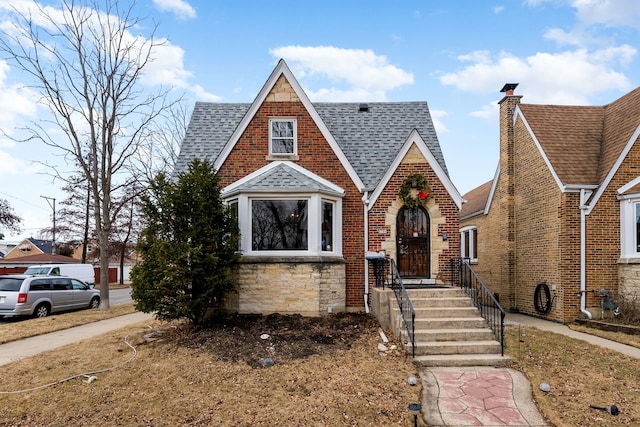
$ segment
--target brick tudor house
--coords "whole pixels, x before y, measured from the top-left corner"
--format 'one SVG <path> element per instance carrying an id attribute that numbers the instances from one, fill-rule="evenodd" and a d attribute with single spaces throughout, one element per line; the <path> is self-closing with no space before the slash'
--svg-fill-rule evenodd
<path id="1" fill-rule="evenodd" d="M 241 234 L 242 259 L 239 270 L 239 287 L 227 300 L 227 309 L 241 313 L 299 313 L 305 315 L 320 315 L 328 312 L 368 310 L 370 287 L 374 285 L 373 269 L 365 258 L 367 252 L 381 252 L 397 261 L 401 274 L 427 284 L 449 280 L 449 259 L 459 257 L 459 215 L 462 199 L 450 179 L 426 102 L 385 103 L 312 103 L 284 61 L 281 59 L 252 103 L 196 103 L 174 171 L 185 172 L 192 159 L 199 158 L 212 162 L 221 180 L 221 196 L 237 213 Z M 402 201 L 417 205 L 408 209 Z"/>
<path id="2" fill-rule="evenodd" d="M 500 159 L 494 179 L 467 193 L 460 217 L 462 256 L 471 258 L 474 269 L 491 290 L 498 294 L 501 304 L 507 308 L 565 323 L 579 317 L 600 318 L 602 314 L 600 296 L 602 289 L 613 295 L 640 296 L 640 126 L 640 87 L 606 106 L 567 106 L 522 104 L 520 95 L 514 95 L 515 84 L 507 84 L 503 89 L 505 95 L 500 102 Z M 536 288 L 540 288 L 537 308 L 535 302 Z"/>

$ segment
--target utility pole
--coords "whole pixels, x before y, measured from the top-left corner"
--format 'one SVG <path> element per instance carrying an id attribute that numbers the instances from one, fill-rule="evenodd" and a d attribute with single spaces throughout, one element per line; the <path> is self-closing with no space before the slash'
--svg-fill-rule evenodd
<path id="1" fill-rule="evenodd" d="M 56 238 L 55 240 L 56 232 L 56 199 L 51 197 L 44 196 L 40 196 L 40 197 L 46 199 L 52 209 L 53 209 L 53 219 L 52 240 L 52 254 L 54 255 L 57 253 L 56 248 Z"/>

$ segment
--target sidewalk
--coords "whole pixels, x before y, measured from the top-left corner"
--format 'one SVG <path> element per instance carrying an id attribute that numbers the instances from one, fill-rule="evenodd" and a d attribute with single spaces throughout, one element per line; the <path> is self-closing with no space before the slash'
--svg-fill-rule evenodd
<path id="1" fill-rule="evenodd" d="M 127 315 L 120 316 L 71 328 L 29 338 L 22 340 L 10 342 L 0 345 L 0 366 L 46 351 L 50 350 L 85 339 L 121 328 L 130 324 L 146 321 L 154 317 L 150 314 L 138 312 Z"/>
<path id="2" fill-rule="evenodd" d="M 500 426 L 504 425 L 515 426 L 547 426 L 533 401 L 531 384 L 521 372 L 505 367 L 453 367 L 451 368 L 424 368 L 421 373 L 423 386 L 422 404 L 424 419 L 428 426 Z M 591 344 L 611 349 L 632 357 L 640 359 L 640 349 L 572 330 L 565 325 L 526 315 L 508 313 L 505 319 L 505 324 L 532 327 L 586 341 Z"/>

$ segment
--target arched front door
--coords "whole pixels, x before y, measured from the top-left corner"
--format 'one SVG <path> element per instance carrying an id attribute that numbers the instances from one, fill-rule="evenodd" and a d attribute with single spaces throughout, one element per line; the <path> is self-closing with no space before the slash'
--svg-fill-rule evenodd
<path id="1" fill-rule="evenodd" d="M 399 210 L 396 224 L 397 230 L 397 264 L 401 277 L 430 277 L 430 221 L 429 216 L 425 209 L 421 207 L 410 208 L 404 207 Z"/>

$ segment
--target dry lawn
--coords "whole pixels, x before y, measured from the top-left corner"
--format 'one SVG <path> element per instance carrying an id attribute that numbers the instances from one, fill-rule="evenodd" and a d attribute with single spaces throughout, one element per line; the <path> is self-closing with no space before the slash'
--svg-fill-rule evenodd
<path id="1" fill-rule="evenodd" d="M 0 426 L 74 426 L 85 425 L 116 426 L 311 426 L 320 425 L 343 426 L 413 426 L 413 420 L 407 408 L 409 403 L 418 402 L 421 392 L 420 385 L 410 386 L 406 379 L 417 374 L 416 369 L 403 352 L 393 350 L 386 356 L 379 355 L 377 347 L 381 340 L 376 322 L 369 315 L 332 315 L 309 321 L 298 317 L 271 316 L 241 320 L 230 318 L 209 330 L 193 331 L 183 324 L 169 324 L 153 321 L 133 326 L 51 352 L 3 366 L 0 400 Z M 74 376 L 81 373 L 97 377 L 92 381 L 82 376 L 47 387 L 24 391 Z M 273 366 L 265 367 L 262 360 L 268 357 L 275 361 Z"/>
<path id="2" fill-rule="evenodd" d="M 418 373 L 408 357 L 397 350 L 381 357 L 376 348 L 381 341 L 376 322 L 367 315 L 335 315 L 320 319 L 306 319 L 295 316 L 233 316 L 207 330 L 194 331 L 184 324 L 153 321 L 133 326 L 48 353 L 3 366 L 0 399 L 0 426 L 75 426 L 91 424 L 103 426 L 271 426 L 275 425 L 300 426 L 320 425 L 349 426 L 414 425 L 407 409 L 408 403 L 420 401 L 421 388 L 408 385 L 407 378 Z M 522 338 L 517 327 L 509 327 L 507 331 L 507 354 L 513 358 L 513 367 L 525 373 L 531 383 L 534 399 L 541 413 L 552 426 L 640 426 L 640 361 L 574 339 L 529 327 Z M 45 331 L 133 311 L 132 305 L 112 307 L 109 311 L 87 310 L 53 316 L 48 319 L 34 319 L 0 325 L 2 339 L 32 330 Z M 573 326 L 577 329 L 640 347 L 639 337 Z M 591 408 L 590 404 L 601 406 L 617 405 L 621 411 L 619 417 Z M 551 391 L 545 394 L 538 387 L 543 382 L 549 383 Z M 275 362 L 272 367 L 263 367 L 267 356 Z M 98 378 L 89 381 L 82 373 Z M 269 339 L 260 339 L 263 333 L 269 334 Z"/>
<path id="3" fill-rule="evenodd" d="M 528 327 L 521 339 L 518 327 L 509 327 L 507 331 L 507 354 L 513 358 L 513 367 L 525 373 L 532 385 L 534 401 L 542 414 L 552 426 L 640 426 L 640 360 L 631 358 L 614 351 L 591 345 L 584 341 Z M 608 407 L 613 404 L 619 407 L 620 415 L 614 416 L 606 412 L 590 408 L 589 405 Z M 540 390 L 539 385 L 544 382 L 550 384 L 550 392 L 545 393 Z M 586 329 L 590 332 L 602 334 L 602 331 Z M 614 334 L 607 338 L 615 338 Z"/>
<path id="4" fill-rule="evenodd" d="M 10 318 L 7 323 L 0 325 L 0 344 L 20 339 L 31 337 L 64 329 L 121 315 L 129 314 L 135 312 L 133 303 L 111 306 L 110 310 L 90 309 L 50 315 L 49 317 L 32 319 Z"/>

